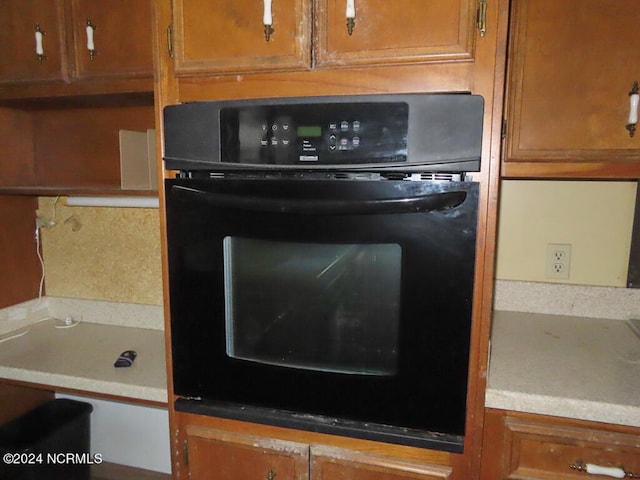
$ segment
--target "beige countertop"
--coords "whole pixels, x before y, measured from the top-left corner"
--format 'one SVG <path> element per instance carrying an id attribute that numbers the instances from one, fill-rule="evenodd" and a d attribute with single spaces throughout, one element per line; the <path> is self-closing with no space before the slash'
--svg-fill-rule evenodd
<path id="1" fill-rule="evenodd" d="M 640 427 L 640 341 L 625 321 L 535 313 L 496 311 L 493 320 L 490 363 L 486 401 L 488 407 Z"/>
<path id="2" fill-rule="evenodd" d="M 74 390 L 120 397 L 124 400 L 167 403 L 167 395 L 164 338 L 163 331 L 150 329 L 82 322 L 71 328 L 55 328 L 60 323 L 52 320 L 31 325 L 27 334 L 0 343 L 0 379 L 7 379 L 47 386 L 62 390 Z M 114 361 L 124 350 L 136 350 L 137 356 L 133 366 L 125 368 L 114 368 Z M 19 329 L 16 333 L 21 333 L 25 329 Z"/>

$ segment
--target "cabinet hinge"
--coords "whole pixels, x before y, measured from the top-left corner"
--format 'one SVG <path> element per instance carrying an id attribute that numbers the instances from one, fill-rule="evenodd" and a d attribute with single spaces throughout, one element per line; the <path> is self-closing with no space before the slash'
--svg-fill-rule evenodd
<path id="1" fill-rule="evenodd" d="M 479 32 L 480 36 L 483 37 L 486 35 L 487 27 L 487 0 L 479 0 L 479 6 L 477 12 L 477 25 Z"/>
<path id="2" fill-rule="evenodd" d="M 506 118 L 503 118 L 502 121 L 501 134 L 501 138 L 504 140 L 506 138 L 507 124 Z"/>
<path id="3" fill-rule="evenodd" d="M 173 59 L 174 58 L 173 45 L 173 28 L 171 23 L 167 28 L 167 45 L 169 57 Z"/>
<path id="4" fill-rule="evenodd" d="M 188 443 L 186 439 L 185 441 L 184 439 L 182 448 L 183 462 L 185 466 L 188 466 L 189 464 L 188 451 Z"/>

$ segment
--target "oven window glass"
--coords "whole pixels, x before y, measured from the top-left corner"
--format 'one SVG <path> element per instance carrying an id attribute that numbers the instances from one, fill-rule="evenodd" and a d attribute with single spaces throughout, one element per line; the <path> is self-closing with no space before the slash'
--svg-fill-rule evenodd
<path id="1" fill-rule="evenodd" d="M 390 376 L 397 372 L 400 311 L 402 248 L 397 244 L 326 244 L 281 242 L 228 236 L 224 240 L 225 310 L 226 318 L 226 354 L 233 358 L 287 367 L 339 373 Z"/>

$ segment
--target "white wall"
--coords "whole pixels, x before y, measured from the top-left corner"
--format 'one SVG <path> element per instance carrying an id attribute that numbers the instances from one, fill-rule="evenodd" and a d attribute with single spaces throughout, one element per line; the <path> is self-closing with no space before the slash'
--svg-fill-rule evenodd
<path id="1" fill-rule="evenodd" d="M 168 415 L 167 409 L 156 408 L 78 396 L 56 394 L 56 398 L 68 398 L 92 404 L 94 409 L 91 415 L 91 455 L 101 454 L 104 461 L 166 473 L 171 473 Z"/>

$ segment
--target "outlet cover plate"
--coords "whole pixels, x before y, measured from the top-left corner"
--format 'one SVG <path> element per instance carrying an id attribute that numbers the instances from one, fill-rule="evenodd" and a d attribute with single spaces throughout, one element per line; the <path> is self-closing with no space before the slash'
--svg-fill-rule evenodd
<path id="1" fill-rule="evenodd" d="M 546 278 L 556 280 L 568 280 L 570 277 L 571 251 L 571 244 L 551 243 L 547 245 L 546 266 Z"/>

